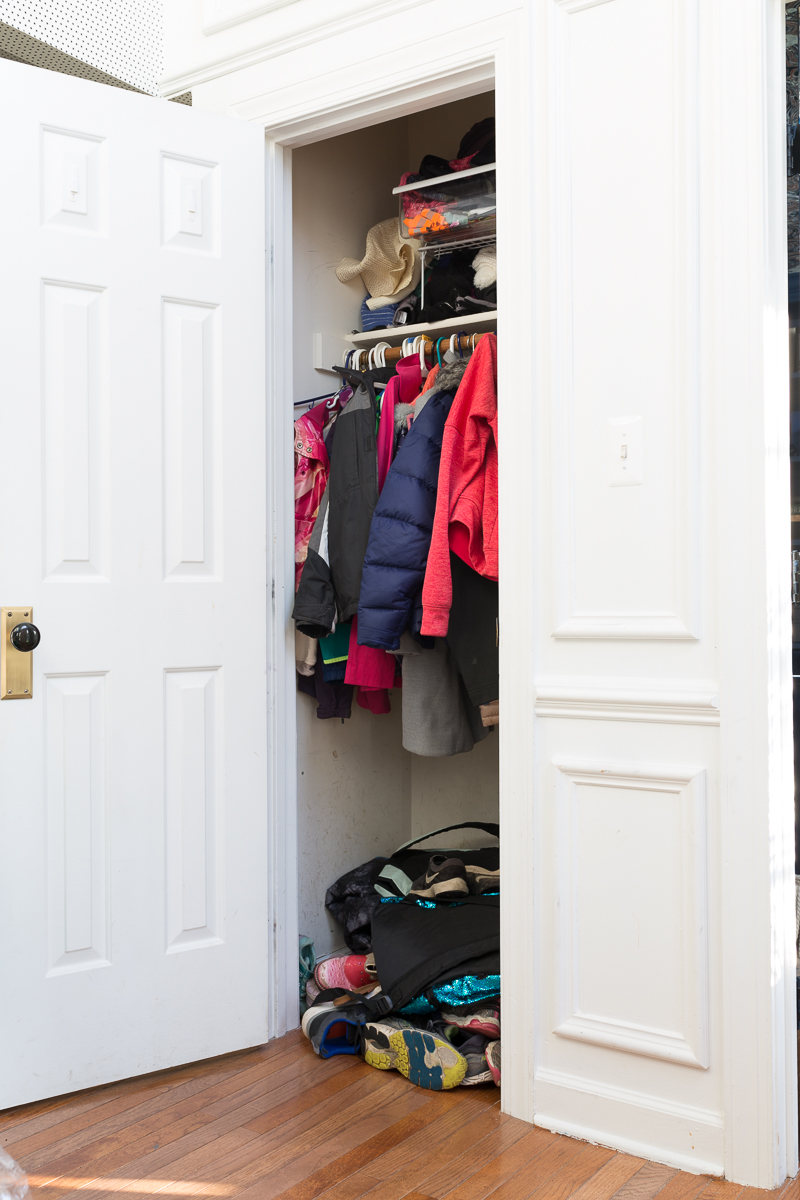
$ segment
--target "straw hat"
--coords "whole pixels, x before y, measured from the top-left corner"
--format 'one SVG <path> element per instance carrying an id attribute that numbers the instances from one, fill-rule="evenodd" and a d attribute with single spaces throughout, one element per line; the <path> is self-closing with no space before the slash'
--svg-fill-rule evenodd
<path id="1" fill-rule="evenodd" d="M 365 255 L 361 261 L 344 257 L 336 269 L 336 277 L 345 284 L 360 275 L 371 297 L 389 298 L 396 301 L 408 294 L 416 285 L 419 275 L 419 258 L 416 241 L 401 238 L 399 218 L 393 217 L 372 227 L 367 234 Z"/>

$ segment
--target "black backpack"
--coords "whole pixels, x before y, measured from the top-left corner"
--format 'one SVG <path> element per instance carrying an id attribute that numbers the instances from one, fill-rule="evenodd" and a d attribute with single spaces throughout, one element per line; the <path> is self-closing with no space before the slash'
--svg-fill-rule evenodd
<path id="1" fill-rule="evenodd" d="M 414 881 L 425 873 L 431 854 L 447 854 L 490 870 L 499 870 L 499 846 L 468 850 L 414 849 L 420 841 L 461 828 L 477 828 L 497 837 L 500 829 L 496 824 L 467 822 L 432 832 L 405 844 L 385 862 L 374 886 L 385 897 L 372 914 L 372 946 L 381 992 L 366 1002 L 371 1011 L 383 1014 L 401 1009 L 417 997 L 425 997 L 435 1008 L 442 1007 L 432 990 L 457 980 L 464 981 L 456 990 L 462 1003 L 453 998 L 446 1007 L 468 1009 L 487 999 L 489 994 L 479 982 L 471 987 L 467 977 L 498 976 L 500 972 L 500 895 L 465 896 L 457 901 L 420 900 L 407 894 Z"/>

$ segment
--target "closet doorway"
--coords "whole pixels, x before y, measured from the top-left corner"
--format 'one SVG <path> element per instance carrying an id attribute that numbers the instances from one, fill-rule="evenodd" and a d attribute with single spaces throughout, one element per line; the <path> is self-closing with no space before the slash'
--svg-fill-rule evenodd
<path id="1" fill-rule="evenodd" d="M 463 334 L 457 356 L 470 357 L 467 335 L 497 330 L 498 313 L 486 300 L 464 301 L 464 313 L 443 315 L 457 304 L 453 292 L 476 290 L 462 271 L 479 253 L 481 233 L 454 243 L 452 255 L 426 256 L 424 310 L 410 308 L 408 324 L 369 329 L 391 319 L 393 305 L 375 316 L 366 306 L 367 292 L 360 273 L 342 283 L 335 273 L 342 259 L 362 259 L 369 231 L 386 220 L 400 221 L 398 197 L 392 193 L 407 172 L 415 172 L 426 155 L 456 161 L 461 140 L 474 126 L 494 119 L 494 92 L 485 92 L 301 147 L 292 153 L 293 305 L 293 418 L 320 404 L 320 394 L 335 392 L 343 383 L 329 368 L 343 364 L 349 351 L 362 350 L 361 367 L 373 345 L 399 347 L 410 336 L 423 334 L 438 341 L 438 357 L 448 357 L 449 335 Z M 362 706 L 365 695 L 346 695 L 341 683 L 322 700 L 297 692 L 299 934 L 312 938 L 318 958 L 345 949 L 342 928 L 325 909 L 325 892 L 340 876 L 379 855 L 388 855 L 411 838 L 463 821 L 497 822 L 499 814 L 499 737 L 494 725 L 483 729 L 478 719 L 478 742 L 468 733 L 438 741 L 435 727 L 443 714 L 420 707 L 400 687 L 392 688 L 379 715 Z M 444 840 L 452 849 L 486 844 L 487 834 L 460 831 Z M 325 675 L 339 680 L 343 671 L 326 663 Z M 436 351 L 425 359 L 427 369 L 438 365 Z M 339 663 L 346 649 L 324 652 Z M 482 243 L 491 249 L 492 235 L 483 234 Z M 435 728 L 414 729 L 418 722 Z"/>

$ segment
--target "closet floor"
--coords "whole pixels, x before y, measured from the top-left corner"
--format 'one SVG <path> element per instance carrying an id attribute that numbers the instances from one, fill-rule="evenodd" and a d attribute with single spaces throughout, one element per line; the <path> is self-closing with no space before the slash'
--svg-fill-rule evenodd
<path id="1" fill-rule="evenodd" d="M 184 1196 L 250 1197 L 254 1200 L 512 1200 L 700 1200 L 800 1200 L 800 1177 L 775 1192 L 746 1188 L 706 1176 L 696 1176 L 541 1130 L 499 1112 L 499 1090 L 489 1086 L 435 1094 L 415 1088 L 395 1072 L 382 1073 L 349 1056 L 321 1062 L 297 1031 L 264 1047 L 0 1113 L 0 1143 L 25 1167 L 36 1200 L 80 1195 L 81 1200 L 103 1200 L 122 1191 L 125 1197 Z"/>

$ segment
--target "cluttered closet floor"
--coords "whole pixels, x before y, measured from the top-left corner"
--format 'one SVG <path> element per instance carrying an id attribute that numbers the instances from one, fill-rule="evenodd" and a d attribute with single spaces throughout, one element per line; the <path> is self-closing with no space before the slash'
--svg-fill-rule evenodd
<path id="1" fill-rule="evenodd" d="M 251 1197 L 255 1200 L 404 1200 L 570 1200 L 702 1200 L 800 1200 L 800 1178 L 771 1192 L 686 1173 L 542 1130 L 500 1113 L 497 1089 L 456 1089 L 445 1094 L 423 1091 L 397 1074 L 376 1072 L 355 1056 L 321 1061 L 298 1030 L 262 1047 L 0 1113 L 0 1143 L 26 1168 L 33 1197 L 49 1200 L 80 1194 L 83 1200 L 102 1200 L 121 1191 L 129 1200 L 150 1195 Z"/>

